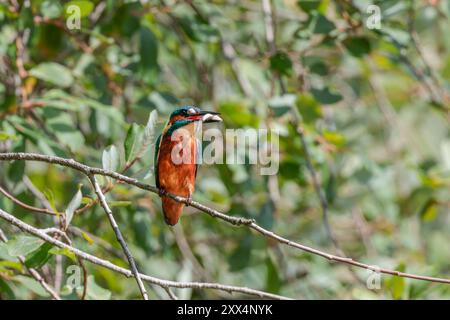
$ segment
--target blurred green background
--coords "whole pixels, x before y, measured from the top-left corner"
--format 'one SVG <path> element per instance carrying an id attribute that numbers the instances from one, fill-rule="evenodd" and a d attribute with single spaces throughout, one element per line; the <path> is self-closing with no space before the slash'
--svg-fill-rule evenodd
<path id="1" fill-rule="evenodd" d="M 298 1 L 290 0 L 256 1 L 112 1 L 1 0 L 0 9 L 0 152 L 24 151 L 73 158 L 88 165 L 115 169 L 119 172 L 137 155 L 129 146 L 139 149 L 144 143 L 143 132 L 151 111 L 157 110 L 159 117 L 152 130 L 158 135 L 170 113 L 179 105 L 191 104 L 223 113 L 224 128 L 273 128 L 280 130 L 280 168 L 276 176 L 261 176 L 254 165 L 201 165 L 194 199 L 233 216 L 253 218 L 264 227 L 290 239 L 330 252 L 337 252 L 325 230 L 320 203 L 307 168 L 301 140 L 292 119 L 298 111 L 312 162 L 329 206 L 329 223 L 344 254 L 366 263 L 429 276 L 450 277 L 449 223 L 450 193 L 450 36 L 450 0 L 358 1 Z M 450 299 L 450 286 L 382 275 L 380 289 L 371 291 L 365 286 L 369 271 L 351 269 L 270 241 L 244 227 L 237 228 L 188 207 L 175 230 L 164 224 L 158 196 L 120 183 L 107 194 L 111 207 L 142 273 L 177 281 L 208 281 L 245 286 L 302 299 Z M 44 205 L 29 191 L 30 182 L 44 194 L 52 207 L 63 214 L 80 188 L 83 206 L 95 197 L 86 179 L 72 170 L 38 163 L 1 162 L 0 185 L 23 202 L 40 208 Z M 97 205 L 73 217 L 68 231 L 74 246 L 124 267 L 128 266 L 102 208 Z M 24 272 L 13 253 L 16 245 L 32 240 L 1 220 L 0 227 L 11 240 L 0 245 L 0 299 L 49 299 L 37 282 Z M 139 299 L 140 295 L 134 279 L 128 279 L 109 270 L 85 263 L 89 277 L 87 299 Z M 67 283 L 67 267 L 77 264 L 68 253 L 51 249 L 36 266 L 52 285 L 58 272 L 62 272 L 61 295 L 67 299 L 79 299 L 81 293 Z M 22 209 L 2 195 L 0 207 L 40 229 L 56 225 L 57 220 Z M 125 173 L 153 185 L 153 145 Z M 212 290 L 176 289 L 175 294 L 186 299 L 243 297 Z M 81 29 L 69 30 L 67 8 L 75 3 L 81 10 Z M 369 4 L 377 4 L 382 13 L 380 30 L 367 28 L 373 14 L 366 11 Z M 165 291 L 157 287 L 148 288 L 151 299 L 167 298 Z M 30 256 L 42 249 L 39 244 L 24 252 Z M 103 187 L 111 183 L 102 178 Z"/>

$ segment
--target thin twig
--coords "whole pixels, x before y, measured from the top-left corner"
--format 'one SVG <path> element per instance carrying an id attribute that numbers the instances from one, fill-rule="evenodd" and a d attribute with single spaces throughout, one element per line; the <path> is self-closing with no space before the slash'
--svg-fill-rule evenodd
<path id="1" fill-rule="evenodd" d="M 126 243 L 111 211 L 99 184 L 98 183 L 94 175 L 88 175 L 89 178 L 101 205 L 106 213 L 111 225 L 120 244 L 126 256 L 132 271 L 144 300 L 148 300 L 148 295 L 144 285 L 137 269 L 135 261 Z"/>
<path id="2" fill-rule="evenodd" d="M 346 257 L 330 254 L 314 248 L 306 246 L 294 241 L 287 239 L 259 226 L 254 219 L 250 219 L 239 217 L 233 217 L 208 207 L 202 204 L 187 198 L 168 193 L 164 195 L 178 202 L 186 204 L 208 214 L 213 217 L 221 219 L 233 225 L 238 226 L 244 225 L 254 230 L 268 238 L 273 239 L 288 246 L 325 258 L 330 261 L 342 263 L 377 272 L 413 279 L 441 283 L 450 284 L 450 279 L 416 275 L 383 268 L 376 266 L 365 264 Z M 22 160 L 46 162 L 56 164 L 74 169 L 86 174 L 88 176 L 93 174 L 107 176 L 117 180 L 160 195 L 159 189 L 154 186 L 140 182 L 137 179 L 128 177 L 118 173 L 98 168 L 88 166 L 71 159 L 67 159 L 54 156 L 50 156 L 31 153 L 0 153 L 0 160 L 10 161 L 15 160 Z"/>
<path id="3" fill-rule="evenodd" d="M 24 208 L 24 209 L 35 212 L 50 215 L 56 215 L 56 213 L 52 210 L 45 209 L 32 206 L 29 205 L 22 202 L 13 196 L 1 186 L 0 187 L 0 193 L 1 193 L 10 200 L 17 205 Z"/>
<path id="4" fill-rule="evenodd" d="M 58 247 L 67 249 L 74 253 L 77 256 L 82 259 L 124 275 L 127 277 L 133 277 L 132 271 L 118 266 L 106 260 L 101 259 L 51 237 L 32 226 L 16 218 L 12 215 L 0 209 L 0 217 L 8 222 L 26 232 L 42 239 Z M 174 288 L 210 289 L 221 290 L 229 293 L 236 292 L 242 293 L 268 299 L 284 300 L 290 298 L 244 287 L 233 286 L 214 283 L 190 282 L 180 282 L 165 280 L 147 275 L 143 274 L 139 274 L 140 278 L 149 283 L 157 285 L 163 288 L 171 287 Z"/>
<path id="5" fill-rule="evenodd" d="M 171 287 L 164 287 L 164 288 L 171 300 L 178 300 L 178 297 L 174 294 L 170 288 Z"/>

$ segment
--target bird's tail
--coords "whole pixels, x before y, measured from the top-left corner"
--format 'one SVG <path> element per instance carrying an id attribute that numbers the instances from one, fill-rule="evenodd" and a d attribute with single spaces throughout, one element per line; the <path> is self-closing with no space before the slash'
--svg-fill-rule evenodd
<path id="1" fill-rule="evenodd" d="M 178 222 L 181 215 L 184 207 L 185 205 L 167 197 L 162 197 L 162 207 L 164 215 L 165 221 L 168 225 L 174 226 Z"/>

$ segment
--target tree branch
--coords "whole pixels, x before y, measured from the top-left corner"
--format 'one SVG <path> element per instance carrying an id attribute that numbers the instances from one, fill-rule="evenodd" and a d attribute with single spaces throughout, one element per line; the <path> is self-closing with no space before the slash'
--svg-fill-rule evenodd
<path id="1" fill-rule="evenodd" d="M 330 261 L 346 264 L 376 272 L 419 280 L 441 283 L 450 284 L 450 279 L 416 275 L 378 267 L 353 260 L 353 259 L 336 255 L 330 254 L 314 248 L 306 246 L 278 235 L 256 224 L 255 220 L 238 217 L 229 216 L 195 201 L 191 201 L 183 197 L 171 194 L 164 195 L 182 203 L 184 203 L 196 208 L 203 212 L 208 214 L 213 217 L 218 218 L 236 226 L 244 225 L 254 230 L 268 238 L 270 238 L 284 244 L 309 253 L 323 257 Z M 98 168 L 92 167 L 79 163 L 72 159 L 67 159 L 54 156 L 50 156 L 31 153 L 0 153 L 0 160 L 4 160 L 8 161 L 15 160 L 22 160 L 46 162 L 72 168 L 88 175 L 96 174 L 106 176 L 154 193 L 159 194 L 159 190 L 154 186 L 140 182 L 137 179 L 128 177 L 118 173 Z"/>
<path id="2" fill-rule="evenodd" d="M 138 272 L 134 259 L 129 249 L 115 220 L 111 210 L 108 205 L 100 186 L 97 181 L 94 175 L 88 175 L 89 179 L 96 193 L 101 205 L 106 213 L 111 225 L 120 244 L 126 256 L 132 271 L 144 300 L 148 300 L 148 296 L 147 292 Z"/>
<path id="3" fill-rule="evenodd" d="M 16 218 L 12 215 L 0 209 L 0 217 L 15 226 L 26 232 L 42 239 L 58 247 L 67 249 L 74 253 L 79 258 L 121 274 L 125 275 L 127 277 L 132 277 L 133 275 L 132 271 L 118 266 L 106 260 L 94 256 L 62 242 L 49 236 L 38 229 Z M 229 293 L 238 292 L 263 298 L 281 300 L 288 299 L 290 298 L 244 287 L 233 286 L 214 283 L 190 282 L 180 282 L 165 280 L 147 275 L 143 274 L 138 274 L 143 281 L 165 288 L 171 287 L 176 288 L 210 289 L 221 290 Z"/>
<path id="4" fill-rule="evenodd" d="M 30 211 L 41 213 L 49 215 L 56 215 L 56 213 L 52 210 L 34 207 L 24 203 L 19 200 L 13 196 L 1 186 L 0 187 L 0 192 L 14 203 L 19 206 Z"/>

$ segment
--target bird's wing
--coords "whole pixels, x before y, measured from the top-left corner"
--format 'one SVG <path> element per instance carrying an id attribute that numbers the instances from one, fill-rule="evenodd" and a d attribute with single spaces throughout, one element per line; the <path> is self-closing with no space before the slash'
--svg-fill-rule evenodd
<path id="1" fill-rule="evenodd" d="M 159 182 L 158 169 L 158 160 L 160 148 L 160 146 L 162 139 L 162 133 L 157 139 L 155 144 L 154 163 L 154 167 L 155 183 L 158 188 L 160 188 Z"/>

